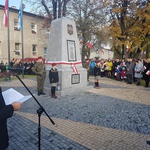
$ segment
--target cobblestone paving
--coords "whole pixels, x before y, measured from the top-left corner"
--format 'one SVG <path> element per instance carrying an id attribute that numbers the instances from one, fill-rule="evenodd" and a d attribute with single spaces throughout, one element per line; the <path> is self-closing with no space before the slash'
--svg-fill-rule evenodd
<path id="1" fill-rule="evenodd" d="M 50 98 L 48 92 L 46 96 L 35 96 L 50 116 L 54 121 L 56 125 L 52 125 L 47 116 L 43 113 L 41 117 L 41 150 L 150 150 L 150 145 L 146 145 L 146 141 L 150 139 L 150 92 L 150 88 L 138 87 L 135 85 L 129 85 L 125 83 L 105 78 L 101 78 L 100 82 L 101 88 L 97 90 L 93 88 L 82 93 L 78 93 L 75 95 L 71 95 L 62 97 L 58 96 L 58 100 Z M 26 101 L 21 109 L 17 112 L 15 112 L 13 117 L 8 120 L 8 126 L 10 138 L 10 145 L 8 150 L 38 150 L 38 117 L 36 111 L 39 107 L 32 97 L 30 100 Z M 0 83 L 3 90 L 5 90 L 12 87 L 21 93 L 25 95 L 29 94 L 19 81 L 14 81 Z M 24 83 L 28 86 L 32 93 L 36 94 L 36 80 L 23 79 Z M 91 76 L 89 85 L 92 85 L 94 80 Z"/>

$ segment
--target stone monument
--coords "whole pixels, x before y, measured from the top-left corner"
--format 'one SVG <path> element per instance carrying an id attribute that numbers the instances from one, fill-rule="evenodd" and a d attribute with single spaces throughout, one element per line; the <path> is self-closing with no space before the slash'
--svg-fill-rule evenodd
<path id="1" fill-rule="evenodd" d="M 51 63 L 55 63 L 57 64 L 56 69 L 57 67 L 59 73 L 59 77 L 60 91 L 59 92 L 62 96 L 70 94 L 76 92 L 78 92 L 83 89 L 87 87 L 87 70 L 82 67 L 81 56 L 81 54 L 79 46 L 79 40 L 77 36 L 77 34 L 76 25 L 74 21 L 63 17 L 52 21 L 49 39 L 48 46 L 48 48 L 46 56 L 46 62 L 47 78 L 45 82 L 45 86 L 47 87 L 49 86 L 50 88 L 50 85 L 48 77 L 48 73 L 51 68 Z"/>

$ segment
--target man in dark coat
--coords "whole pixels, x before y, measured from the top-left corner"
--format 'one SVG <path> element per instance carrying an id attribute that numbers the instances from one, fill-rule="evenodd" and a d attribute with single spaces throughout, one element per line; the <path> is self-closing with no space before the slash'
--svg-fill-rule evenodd
<path id="1" fill-rule="evenodd" d="M 3 99 L 1 87 L 0 88 L 0 150 L 5 150 L 9 145 L 8 131 L 7 128 L 7 119 L 11 117 L 12 117 L 14 111 L 15 111 L 19 110 L 22 104 L 22 103 L 19 102 L 15 102 L 9 105 L 5 105 L 4 98 Z"/>
<path id="2" fill-rule="evenodd" d="M 126 64 L 127 73 L 126 71 L 127 77 L 127 82 L 128 84 L 132 84 L 133 80 L 134 67 L 135 65 L 132 59 L 133 58 L 129 58 Z"/>
<path id="3" fill-rule="evenodd" d="M 57 71 L 56 67 L 56 63 L 53 63 L 52 66 L 51 70 L 49 70 L 49 79 L 51 87 L 51 97 L 56 99 L 57 97 L 55 93 L 57 84 L 59 81 L 58 71 Z"/>

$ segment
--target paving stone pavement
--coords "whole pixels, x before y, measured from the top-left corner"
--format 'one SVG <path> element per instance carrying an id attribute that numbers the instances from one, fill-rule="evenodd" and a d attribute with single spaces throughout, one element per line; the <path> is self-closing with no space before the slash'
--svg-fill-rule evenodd
<path id="1" fill-rule="evenodd" d="M 52 125 L 47 116 L 43 113 L 41 116 L 41 150 L 150 150 L 150 145 L 146 145 L 146 141 L 150 139 L 150 88 L 145 88 L 141 86 L 131 85 L 126 84 L 126 83 L 106 78 L 101 78 L 100 83 L 101 89 L 96 89 L 92 88 L 84 91 L 84 92 L 62 97 L 58 95 L 58 99 L 52 99 L 47 91 L 47 95 L 43 96 L 37 96 L 36 85 L 35 79 L 23 79 L 23 81 L 27 86 L 47 112 L 54 121 L 56 125 Z M 33 98 L 32 98 L 25 102 L 20 110 L 14 113 L 14 116 L 8 120 L 8 126 L 10 141 L 10 145 L 8 150 L 38 150 L 38 116 L 36 112 L 39 107 Z M 10 82 L 0 82 L 3 91 L 12 87 L 24 95 L 29 95 L 28 91 L 23 86 L 17 79 Z M 89 85 L 93 85 L 94 79 L 90 77 Z"/>

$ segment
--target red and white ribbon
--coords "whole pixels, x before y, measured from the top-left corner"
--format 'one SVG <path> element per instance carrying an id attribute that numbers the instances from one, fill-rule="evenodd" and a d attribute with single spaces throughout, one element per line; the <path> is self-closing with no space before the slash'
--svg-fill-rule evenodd
<path id="1" fill-rule="evenodd" d="M 77 64 L 81 64 L 83 62 L 79 61 L 74 62 L 60 61 L 56 61 L 50 62 L 52 61 L 49 61 L 45 62 L 45 64 L 49 65 L 53 65 L 51 64 L 56 63 L 56 65 L 71 65 L 71 66 L 73 70 L 73 73 L 74 71 L 77 75 L 78 73 L 78 71 L 76 66 Z"/>
<path id="2" fill-rule="evenodd" d="M 76 64 L 72 64 L 72 68 L 75 73 L 78 74 L 78 71 L 75 65 Z"/>

